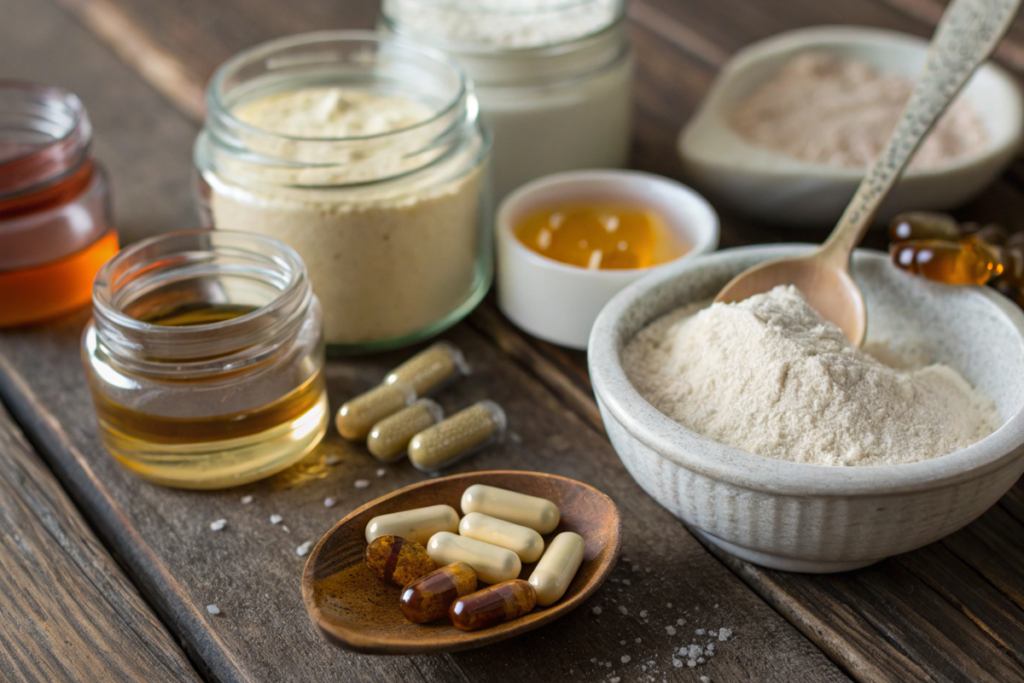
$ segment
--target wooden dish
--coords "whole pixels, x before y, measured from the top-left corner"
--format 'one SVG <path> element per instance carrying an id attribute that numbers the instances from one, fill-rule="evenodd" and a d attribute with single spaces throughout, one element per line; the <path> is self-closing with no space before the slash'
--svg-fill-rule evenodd
<path id="1" fill-rule="evenodd" d="M 302 579 L 303 598 L 312 621 L 324 638 L 336 646 L 357 652 L 377 654 L 410 654 L 460 651 L 487 645 L 530 631 L 571 611 L 596 591 L 612 571 L 620 551 L 621 517 L 610 497 L 583 483 L 551 474 L 514 471 L 491 471 L 461 474 L 422 482 L 396 491 L 354 510 L 322 537 L 308 559 Z M 562 599 L 548 608 L 538 607 L 524 617 L 487 629 L 468 633 L 455 628 L 447 618 L 423 626 L 406 621 L 399 608 L 399 588 L 380 581 L 364 564 L 366 523 L 378 515 L 437 504 L 448 504 L 461 513 L 460 502 L 464 490 L 474 484 L 486 484 L 552 500 L 559 508 L 562 520 L 554 532 L 544 537 L 547 543 L 561 531 L 574 531 L 585 538 L 585 553 L 583 563 Z M 527 579 L 535 565 L 525 564 L 519 578 Z"/>

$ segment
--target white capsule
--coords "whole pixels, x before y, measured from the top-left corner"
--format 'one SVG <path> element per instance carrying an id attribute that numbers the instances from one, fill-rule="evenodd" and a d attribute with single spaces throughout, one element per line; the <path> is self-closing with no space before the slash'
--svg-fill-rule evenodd
<path id="1" fill-rule="evenodd" d="M 581 536 L 573 532 L 563 532 L 556 536 L 551 542 L 547 550 L 529 578 L 529 582 L 535 589 L 537 596 L 537 604 L 546 607 L 556 602 L 563 596 L 583 561 L 585 543 Z"/>
<path id="2" fill-rule="evenodd" d="M 370 520 L 365 529 L 365 536 L 368 543 L 383 535 L 394 535 L 425 545 L 433 535 L 440 531 L 457 532 L 459 523 L 459 515 L 450 505 L 436 505 L 377 516 Z"/>
<path id="3" fill-rule="evenodd" d="M 459 524 L 460 535 L 511 550 L 518 555 L 522 563 L 529 563 L 537 561 L 543 552 L 544 546 L 543 538 L 533 529 L 475 512 L 466 515 Z"/>
<path id="4" fill-rule="evenodd" d="M 556 505 L 548 500 L 495 487 L 478 484 L 466 489 L 461 500 L 461 506 L 463 513 L 477 512 L 530 528 L 541 534 L 548 534 L 557 527 L 560 520 L 560 514 Z"/>
<path id="5" fill-rule="evenodd" d="M 455 562 L 464 562 L 472 567 L 481 581 L 490 584 L 495 584 L 517 578 L 521 570 L 521 562 L 518 556 L 510 550 L 480 541 L 443 531 L 433 535 L 426 546 L 428 554 L 439 566 L 451 564 Z"/>

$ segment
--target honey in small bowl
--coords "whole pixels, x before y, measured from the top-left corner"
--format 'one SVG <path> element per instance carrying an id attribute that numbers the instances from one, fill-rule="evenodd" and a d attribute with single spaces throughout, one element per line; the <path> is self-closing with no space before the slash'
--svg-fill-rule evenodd
<path id="1" fill-rule="evenodd" d="M 531 251 L 564 264 L 595 270 L 613 270 L 646 268 L 669 262 L 686 254 L 691 248 L 672 231 L 657 212 L 640 207 L 624 204 L 591 202 L 547 207 L 530 213 L 514 227 L 514 232 L 518 240 Z"/>

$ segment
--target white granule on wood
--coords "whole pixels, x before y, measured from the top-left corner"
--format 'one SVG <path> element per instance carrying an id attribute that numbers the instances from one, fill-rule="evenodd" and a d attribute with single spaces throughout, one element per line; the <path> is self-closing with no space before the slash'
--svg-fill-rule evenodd
<path id="1" fill-rule="evenodd" d="M 622 664 L 626 664 L 630 662 L 632 658 L 628 655 L 623 655 L 620 660 Z"/>
<path id="2" fill-rule="evenodd" d="M 330 455 L 325 459 L 324 464 L 328 466 L 333 466 L 338 465 L 341 461 L 340 457 L 336 455 Z"/>
<path id="3" fill-rule="evenodd" d="M 732 120 L 733 129 L 747 142 L 806 162 L 863 169 L 875 161 L 891 135 L 914 85 L 901 75 L 880 73 L 867 63 L 843 59 L 812 50 L 794 58 L 740 104 Z M 989 135 L 975 108 L 961 97 L 945 113 L 914 156 L 911 167 L 931 169 L 943 166 L 955 160 L 976 155 L 988 147 Z"/>
<path id="4" fill-rule="evenodd" d="M 715 304 L 702 310 L 690 307 L 665 315 L 640 332 L 627 348 L 624 361 L 627 372 L 640 393 L 663 413 L 686 427 L 720 443 L 763 456 L 819 465 L 850 466 L 897 464 L 936 457 L 964 448 L 992 433 L 1001 421 L 993 402 L 978 392 L 953 368 L 938 363 L 914 370 L 896 370 L 854 347 L 836 326 L 823 320 L 793 286 L 781 286 L 736 304 Z"/>
<path id="5" fill-rule="evenodd" d="M 646 610 L 641 610 L 640 614 L 638 615 L 642 618 L 646 618 L 648 615 L 648 611 Z"/>
<path id="6" fill-rule="evenodd" d="M 226 519 L 218 519 L 217 521 L 211 522 L 209 526 L 212 531 L 219 531 L 226 527 L 227 521 Z"/>
<path id="7" fill-rule="evenodd" d="M 310 540 L 302 544 L 296 548 L 296 554 L 299 556 L 304 556 L 308 554 L 314 544 Z"/>
<path id="8" fill-rule="evenodd" d="M 696 635 L 705 635 L 705 629 L 696 629 L 695 632 Z"/>
<path id="9" fill-rule="evenodd" d="M 600 606 L 596 606 L 592 609 L 592 613 L 595 615 L 599 615 L 602 613 L 602 609 Z"/>
<path id="10" fill-rule="evenodd" d="M 728 628 L 720 628 L 719 631 L 718 640 L 723 642 L 731 638 L 733 634 L 733 630 Z"/>
<path id="11" fill-rule="evenodd" d="M 324 506 L 328 508 L 333 507 L 336 503 L 336 502 L 335 498 L 331 497 L 326 497 L 323 502 Z"/>
<path id="12" fill-rule="evenodd" d="M 626 615 L 628 614 L 628 611 L 626 607 L 622 605 L 618 605 L 618 610 L 621 614 Z"/>
<path id="13" fill-rule="evenodd" d="M 386 469 L 382 468 L 380 468 L 376 470 L 376 476 L 379 478 L 383 478 L 386 474 Z"/>
<path id="14" fill-rule="evenodd" d="M 671 636 L 676 634 L 676 630 L 675 627 L 671 626 L 666 626 L 665 629 L 667 633 L 667 634 Z"/>
<path id="15" fill-rule="evenodd" d="M 369 487 L 371 482 L 365 479 L 359 479 L 354 482 L 354 487 L 358 489 L 364 489 Z"/>
<path id="16" fill-rule="evenodd" d="M 703 683 L 710 683 L 711 679 L 707 676 L 701 676 L 699 680 Z"/>
<path id="17" fill-rule="evenodd" d="M 280 523 L 283 519 L 280 515 L 276 514 L 272 514 L 269 518 L 270 523 L 275 525 Z"/>
<path id="18" fill-rule="evenodd" d="M 631 581 L 628 579 L 623 579 L 622 581 L 623 585 L 627 586 L 631 585 Z"/>
<path id="19" fill-rule="evenodd" d="M 243 505 L 247 505 L 252 503 L 254 499 L 255 498 L 251 495 L 246 495 L 241 498 L 241 504 Z"/>
<path id="20" fill-rule="evenodd" d="M 211 604 L 206 606 L 207 612 L 211 615 L 218 615 L 222 612 L 216 604 Z"/>

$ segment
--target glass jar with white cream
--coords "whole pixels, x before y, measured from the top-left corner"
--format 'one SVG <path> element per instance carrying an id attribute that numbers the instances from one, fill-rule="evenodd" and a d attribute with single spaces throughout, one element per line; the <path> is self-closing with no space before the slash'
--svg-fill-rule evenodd
<path id="1" fill-rule="evenodd" d="M 390 32 L 429 43 L 457 58 L 474 82 L 484 120 L 494 137 L 493 163 L 496 199 L 500 199 L 520 185 L 543 175 L 574 169 L 624 166 L 629 158 L 633 61 L 626 28 L 625 13 L 626 0 L 383 0 L 381 25 Z"/>
<path id="2" fill-rule="evenodd" d="M 207 122 L 196 143 L 195 158 L 215 228 L 255 232 L 278 239 L 295 249 L 305 262 L 312 287 L 323 305 L 325 338 L 332 351 L 363 352 L 403 346 L 435 334 L 463 318 L 484 296 L 492 278 L 491 204 L 486 164 L 491 142 L 479 123 L 477 99 L 460 65 L 441 52 L 371 32 L 345 31 L 300 35 L 264 43 L 235 56 L 218 69 L 207 90 Z"/>

